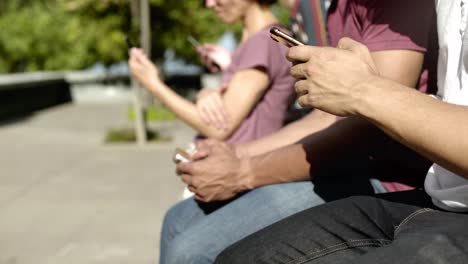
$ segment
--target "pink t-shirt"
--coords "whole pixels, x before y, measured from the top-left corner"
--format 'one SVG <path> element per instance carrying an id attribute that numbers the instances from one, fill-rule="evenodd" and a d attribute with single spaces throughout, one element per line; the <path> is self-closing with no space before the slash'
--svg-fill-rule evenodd
<path id="1" fill-rule="evenodd" d="M 437 90 L 437 68 L 438 46 L 435 5 L 433 0 L 339 0 L 333 2 L 328 12 L 327 30 L 329 35 L 329 42 L 331 46 L 336 46 L 340 38 L 349 37 L 366 45 L 372 51 L 397 50 L 411 50 L 423 52 L 425 56 L 423 68 L 417 88 L 423 92 L 435 94 Z M 385 161 L 380 164 L 386 164 L 384 169 L 379 166 L 379 171 L 385 171 L 385 175 L 378 175 L 383 177 L 382 182 L 385 188 L 390 191 L 398 191 L 410 189 L 423 183 L 424 175 L 424 168 L 421 168 L 420 176 L 408 177 L 394 168 L 399 168 L 398 162 L 407 162 L 400 153 L 400 149 L 390 142 L 388 147 L 383 149 L 372 158 Z M 421 165 L 415 164 L 400 166 L 405 168 L 427 166 L 422 160 Z"/>
<path id="2" fill-rule="evenodd" d="M 232 58 L 232 63 L 223 76 L 223 83 L 228 83 L 236 73 L 243 70 L 256 68 L 262 70 L 268 75 L 270 82 L 269 86 L 263 95 L 246 118 L 237 129 L 226 141 L 230 143 L 241 143 L 254 140 L 267 135 L 281 128 L 284 122 L 288 107 L 295 97 L 294 88 L 293 88 L 295 80 L 289 73 L 291 64 L 285 57 L 287 50 L 285 46 L 274 41 L 270 38 L 269 27 L 252 36 L 239 47 L 235 51 Z M 249 80 L 244 81 L 249 83 Z"/>

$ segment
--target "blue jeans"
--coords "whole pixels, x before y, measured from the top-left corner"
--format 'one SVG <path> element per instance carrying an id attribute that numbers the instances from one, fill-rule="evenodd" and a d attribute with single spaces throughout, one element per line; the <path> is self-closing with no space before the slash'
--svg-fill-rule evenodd
<path id="1" fill-rule="evenodd" d="M 216 263 L 257 263 L 292 264 L 296 263 L 337 264 L 343 263 L 360 264 L 379 263 L 383 264 L 398 263 L 419 264 L 438 263 L 457 264 L 468 263 L 468 231 L 466 227 L 468 215 L 443 212 L 434 209 L 430 198 L 422 191 L 410 191 L 412 192 L 393 193 L 372 197 L 359 196 L 348 198 L 305 210 L 276 223 L 232 245 L 218 256 Z"/>
<path id="2" fill-rule="evenodd" d="M 337 199 L 355 194 L 367 194 L 375 192 L 373 186 L 375 182 L 370 183 L 368 177 L 363 177 L 363 182 L 351 177 L 349 179 L 341 180 L 340 184 L 333 180 L 328 184 L 320 184 L 320 189 L 311 182 L 301 182 L 280 184 L 265 186 L 251 191 L 229 202 L 216 204 L 204 204 L 198 203 L 192 198 L 180 202 L 171 208 L 167 213 L 164 220 L 161 237 L 160 264 L 195 263 L 199 264 L 206 263 L 213 263 L 217 255 L 224 249 L 235 242 L 261 229 L 286 217 L 308 208 L 322 204 L 326 201 Z M 321 196 L 317 193 L 333 193 L 332 197 Z"/>
<path id="3" fill-rule="evenodd" d="M 192 198 L 187 199 L 177 204 L 168 211 L 164 220 L 161 236 L 160 264 L 193 263 L 213 263 L 217 255 L 224 249 L 233 243 L 281 219 L 315 205 L 322 204 L 323 200 L 313 192 L 314 185 L 310 182 L 286 183 L 285 184 L 271 185 L 259 188 L 245 194 L 224 206 L 211 212 L 211 208 L 206 209 Z"/>

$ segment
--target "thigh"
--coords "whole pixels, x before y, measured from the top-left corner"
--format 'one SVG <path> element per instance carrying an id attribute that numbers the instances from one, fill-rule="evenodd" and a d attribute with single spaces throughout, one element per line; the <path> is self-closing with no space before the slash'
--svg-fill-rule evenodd
<path id="1" fill-rule="evenodd" d="M 201 220 L 195 222 L 187 228 L 171 242 L 172 251 L 171 255 L 176 255 L 182 251 L 187 252 L 188 248 L 193 252 L 191 256 L 186 257 L 192 259 L 203 258 L 198 260 L 201 264 L 205 260 L 212 262 L 221 251 L 233 243 L 277 221 L 307 208 L 323 203 L 323 200 L 313 192 L 313 184 L 309 182 L 292 183 L 265 186 L 247 193 L 226 205 L 207 215 L 203 216 Z"/>
<path id="2" fill-rule="evenodd" d="M 352 197 L 347 199 L 337 201 L 303 211 L 274 224 L 235 244 L 221 254 L 216 263 L 346 263 L 351 260 L 366 253 L 371 249 L 389 244 L 393 238 L 394 228 L 408 215 L 419 207 L 403 205 L 371 197 Z"/>
<path id="3" fill-rule="evenodd" d="M 385 264 L 396 263 L 419 264 L 444 263 L 457 264 L 468 263 L 468 230 L 465 225 L 468 223 L 468 215 L 443 212 L 429 209 L 421 209 L 414 212 L 402 221 L 395 230 L 394 241 L 390 244 L 384 247 L 376 249 L 361 257 L 356 259 L 353 263 L 360 264 L 381 263 Z"/>

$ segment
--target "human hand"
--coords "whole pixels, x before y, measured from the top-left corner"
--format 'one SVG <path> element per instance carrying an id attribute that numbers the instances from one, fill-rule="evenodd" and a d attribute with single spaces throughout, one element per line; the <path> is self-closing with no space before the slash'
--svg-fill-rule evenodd
<path id="1" fill-rule="evenodd" d="M 147 56 L 142 49 L 138 48 L 131 48 L 129 52 L 129 61 L 128 61 L 132 76 L 142 85 L 148 89 L 152 89 L 153 85 L 161 82 L 159 78 L 159 71 L 155 65 L 155 64 L 150 61 Z"/>
<path id="2" fill-rule="evenodd" d="M 228 129 L 228 115 L 225 109 L 224 104 L 222 98 L 223 89 L 203 89 L 198 93 L 197 97 L 196 106 L 199 114 L 203 121 L 208 125 L 214 126 L 218 129 Z"/>
<path id="3" fill-rule="evenodd" d="M 248 172 L 248 164 L 247 160 L 239 159 L 236 155 L 232 146 L 220 141 L 210 140 L 197 144 L 197 151 L 192 157 L 192 162 L 188 163 L 179 163 L 176 170 L 179 175 L 181 175 L 181 179 L 188 185 L 189 190 L 195 193 L 195 199 L 204 202 L 223 201 L 231 198 L 244 191 L 249 189 Z"/>
<path id="4" fill-rule="evenodd" d="M 221 71 L 225 71 L 230 65 L 232 60 L 231 53 L 223 47 L 217 45 L 211 44 L 204 44 L 196 49 L 201 61 L 211 72 L 215 73 Z"/>
<path id="5" fill-rule="evenodd" d="M 317 108 L 332 114 L 343 116 L 350 115 L 356 115 L 360 107 L 367 92 L 364 84 L 379 75 L 378 70 L 367 47 L 349 38 L 342 38 L 339 42 L 337 48 L 304 46 L 297 47 L 293 47 L 287 52 L 287 59 L 297 64 L 291 68 L 291 74 L 298 80 L 295 85 L 295 89 L 299 97 L 298 102 L 303 106 Z"/>

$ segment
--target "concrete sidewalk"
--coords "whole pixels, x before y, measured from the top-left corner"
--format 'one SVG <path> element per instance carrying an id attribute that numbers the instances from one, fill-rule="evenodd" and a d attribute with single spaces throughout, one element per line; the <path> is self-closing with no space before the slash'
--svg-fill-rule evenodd
<path id="1" fill-rule="evenodd" d="M 170 160 L 175 146 L 184 146 L 193 139 L 194 132 L 185 125 L 178 122 L 170 122 L 163 125 L 164 130 L 173 135 L 174 141 L 167 143 L 154 143 L 142 149 L 134 145 L 103 145 L 103 139 L 106 129 L 130 124 L 125 120 L 127 105 L 102 104 L 98 105 L 72 105 L 58 107 L 40 112 L 28 118 L 0 125 L 0 264 L 33 264 L 138 263 L 157 263 L 159 243 L 159 232 L 164 213 L 169 206 L 180 199 L 184 187 L 174 173 L 174 166 Z"/>

